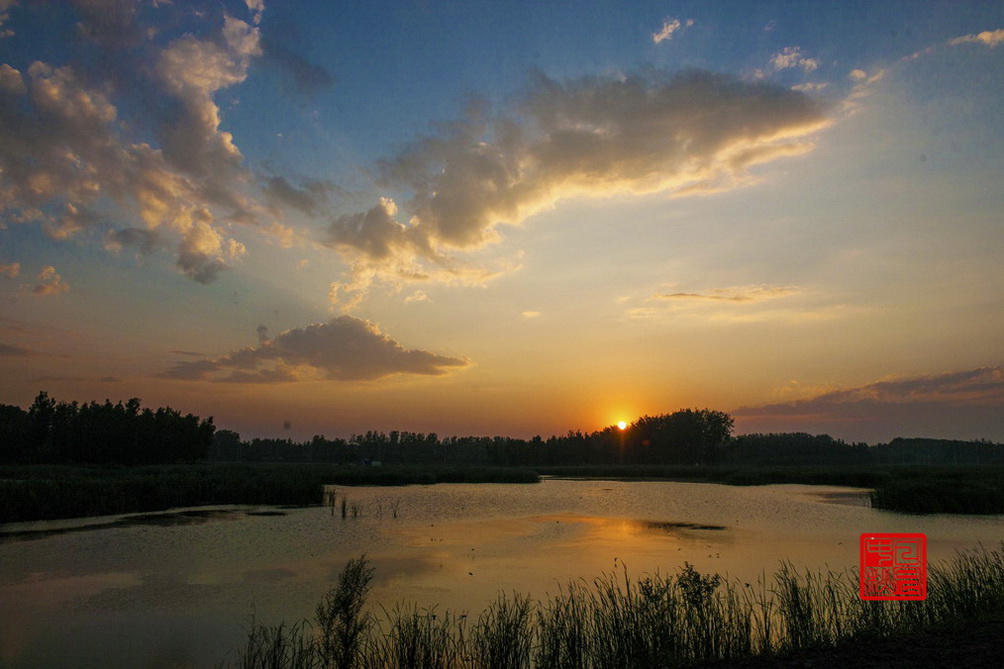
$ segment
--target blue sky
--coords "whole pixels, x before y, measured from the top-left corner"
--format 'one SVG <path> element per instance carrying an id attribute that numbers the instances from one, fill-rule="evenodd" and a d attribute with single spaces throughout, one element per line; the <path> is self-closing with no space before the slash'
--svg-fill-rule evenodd
<path id="1" fill-rule="evenodd" d="M 369 429 L 435 431 L 441 434 L 553 434 L 694 406 L 730 411 L 740 432 L 802 430 L 873 442 L 904 435 L 1004 439 L 1003 273 L 1004 151 L 1004 4 L 991 2 L 233 2 L 90 0 L 35 3 L 0 0 L 0 402 L 27 405 L 40 389 L 66 400 L 137 398 L 205 415 L 247 436 L 344 436 Z"/>

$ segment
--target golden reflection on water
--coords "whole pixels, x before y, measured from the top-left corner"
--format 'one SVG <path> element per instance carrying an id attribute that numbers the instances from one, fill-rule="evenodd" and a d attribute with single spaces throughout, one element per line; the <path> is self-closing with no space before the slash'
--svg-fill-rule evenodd
<path id="1" fill-rule="evenodd" d="M 438 523 L 401 530 L 401 543 L 406 547 L 393 558 L 373 555 L 377 573 L 398 572 L 393 576 L 377 582 L 376 597 L 393 596 L 422 605 L 436 604 L 442 609 L 474 611 L 488 605 L 500 592 L 554 593 L 569 582 L 582 579 L 590 582 L 601 574 L 627 569 L 631 575 L 666 571 L 667 565 L 689 562 L 710 564 L 733 551 L 736 531 L 727 527 L 676 521 L 661 521 L 564 513 L 516 518 Z"/>

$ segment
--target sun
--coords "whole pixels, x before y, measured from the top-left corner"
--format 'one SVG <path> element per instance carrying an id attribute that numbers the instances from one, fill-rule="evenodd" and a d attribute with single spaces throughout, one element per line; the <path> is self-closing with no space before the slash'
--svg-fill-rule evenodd
<path id="1" fill-rule="evenodd" d="M 617 425 L 618 429 L 623 431 L 627 428 L 627 424 L 626 422 L 622 420 L 617 423 Z"/>

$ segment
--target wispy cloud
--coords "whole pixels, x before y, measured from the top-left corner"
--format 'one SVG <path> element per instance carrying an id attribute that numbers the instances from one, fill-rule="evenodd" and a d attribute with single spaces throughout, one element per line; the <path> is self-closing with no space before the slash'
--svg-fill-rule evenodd
<path id="1" fill-rule="evenodd" d="M 770 322 L 797 325 L 842 319 L 853 313 L 861 313 L 862 309 L 852 307 L 812 290 L 796 286 L 754 284 L 692 291 L 657 292 L 640 299 L 624 298 L 618 301 L 624 305 L 626 317 L 635 320 L 664 319 L 682 319 L 720 325 Z"/>
<path id="2" fill-rule="evenodd" d="M 993 48 L 1004 42 L 1004 29 L 998 29 L 990 31 L 983 31 L 979 33 L 962 36 L 949 41 L 949 45 L 955 46 L 968 43 L 982 44 Z"/>
<path id="3" fill-rule="evenodd" d="M 652 41 L 656 44 L 673 39 L 673 35 L 685 28 L 689 28 L 695 24 L 694 19 L 686 19 L 684 22 L 677 18 L 669 17 L 664 20 L 660 30 L 652 34 Z"/>
<path id="4" fill-rule="evenodd" d="M 302 95 L 310 95 L 334 85 L 334 78 L 328 70 L 307 60 L 290 49 L 285 44 L 274 40 L 262 39 L 263 58 L 265 63 L 272 65 L 279 69 L 284 75 L 283 79 L 291 82 L 293 90 Z"/>
<path id="5" fill-rule="evenodd" d="M 0 356 L 5 357 L 27 357 L 35 355 L 37 354 L 29 349 L 15 345 L 0 343 Z"/>
<path id="6" fill-rule="evenodd" d="M 936 375 L 905 377 L 879 381 L 855 388 L 828 391 L 807 399 L 754 407 L 741 407 L 731 412 L 746 430 L 796 430 L 806 423 L 849 434 L 876 434 L 884 429 L 882 440 L 898 436 L 951 436 L 966 435 L 965 438 L 1004 438 L 1004 367 L 999 365 Z"/>
<path id="7" fill-rule="evenodd" d="M 30 379 L 34 383 L 60 383 L 64 382 L 77 383 L 121 383 L 122 379 L 112 376 L 89 377 L 81 376 L 68 376 L 47 375 L 37 377 Z"/>
<path id="8" fill-rule="evenodd" d="M 431 300 L 425 292 L 426 291 L 417 290 L 403 299 L 405 303 L 416 302 L 427 302 Z"/>
<path id="9" fill-rule="evenodd" d="M 383 333 L 372 323 L 349 316 L 341 316 L 327 322 L 284 331 L 273 339 L 264 327 L 258 327 L 259 344 L 220 357 L 178 362 L 158 376 L 173 379 L 203 380 L 233 383 L 278 383 L 322 379 L 342 381 L 358 381 L 373 380 L 396 374 L 442 375 L 448 368 L 469 366 L 468 360 L 440 355 L 417 349 L 406 349 L 396 341 Z"/>
<path id="10" fill-rule="evenodd" d="M 0 275 L 9 279 L 14 279 L 18 277 L 20 273 L 20 265 L 17 261 L 12 263 L 6 263 L 0 264 Z"/>
<path id="11" fill-rule="evenodd" d="M 709 290 L 703 293 L 661 293 L 651 296 L 657 300 L 673 300 L 697 302 L 703 301 L 718 302 L 748 303 L 761 301 L 791 295 L 799 291 L 794 287 L 762 285 L 750 285 Z"/>

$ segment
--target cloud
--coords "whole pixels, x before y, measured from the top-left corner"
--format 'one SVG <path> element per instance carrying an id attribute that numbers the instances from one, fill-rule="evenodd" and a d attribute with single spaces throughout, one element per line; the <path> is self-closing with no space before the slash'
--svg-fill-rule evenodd
<path id="1" fill-rule="evenodd" d="M 18 0 L 0 0 L 0 38 L 10 37 L 15 34 L 13 30 L 4 27 L 5 23 L 9 20 L 9 9 L 17 5 Z"/>
<path id="2" fill-rule="evenodd" d="M 258 346 L 244 348 L 222 357 L 180 362 L 158 376 L 174 379 L 202 380 L 235 383 L 278 383 L 317 379 L 345 381 L 373 380 L 396 374 L 442 375 L 450 367 L 464 367 L 470 363 L 466 360 L 448 357 L 417 349 L 406 349 L 393 339 L 381 332 L 375 324 L 349 316 L 340 316 L 328 322 L 286 330 L 272 340 L 263 326 L 258 328 Z"/>
<path id="3" fill-rule="evenodd" d="M 983 44 L 994 49 L 998 45 L 1004 42 L 1004 29 L 997 29 L 992 31 L 984 31 L 977 34 L 971 34 L 956 38 L 949 41 L 949 45 L 954 46 L 969 43 Z"/>
<path id="4" fill-rule="evenodd" d="M 284 80 L 292 83 L 294 90 L 302 95 L 310 95 L 334 85 L 334 78 L 325 68 L 310 62 L 293 52 L 277 41 L 263 38 L 261 44 L 263 51 L 264 62 L 275 66 L 285 75 Z"/>
<path id="5" fill-rule="evenodd" d="M 175 349 L 169 351 L 171 354 L 192 357 L 203 358 L 207 357 L 205 353 Z"/>
<path id="6" fill-rule="evenodd" d="M 804 92 L 815 92 L 823 90 L 829 86 L 829 82 L 809 82 L 807 83 L 799 84 L 792 86 L 793 90 Z"/>
<path id="7" fill-rule="evenodd" d="M 683 23 L 677 18 L 670 17 L 663 20 L 661 30 L 652 34 L 652 41 L 656 44 L 672 39 L 675 33 L 686 27 L 688 28 L 694 25 L 695 21 L 692 19 L 688 19 Z"/>
<path id="8" fill-rule="evenodd" d="M 743 429 L 786 431 L 805 429 L 824 429 L 863 438 L 889 439 L 898 436 L 936 436 L 948 438 L 1004 438 L 1004 367 L 997 366 L 934 375 L 908 377 L 880 381 L 856 388 L 830 391 L 805 399 L 756 407 L 741 407 L 731 412 Z"/>
<path id="9" fill-rule="evenodd" d="M 127 228 L 116 230 L 109 230 L 105 236 L 105 248 L 117 254 L 126 246 L 135 247 L 140 255 L 149 255 L 157 247 L 160 240 L 158 232 L 139 228 Z"/>
<path id="10" fill-rule="evenodd" d="M 727 76 L 692 70 L 670 77 L 659 74 L 617 77 L 588 77 L 561 83 L 538 73 L 517 104 L 495 116 L 475 105 L 463 119 L 442 126 L 442 132 L 421 138 L 379 166 L 383 186 L 412 194 L 400 204 L 386 196 L 368 211 L 338 216 L 327 226 L 324 242 L 338 249 L 352 267 L 349 277 L 338 290 L 361 292 L 374 280 L 455 279 L 471 269 L 456 265 L 455 251 L 475 249 L 499 240 L 498 225 L 514 225 L 571 197 L 604 197 L 619 193 L 685 195 L 714 192 L 751 183 L 751 166 L 812 149 L 811 135 L 830 124 L 823 105 L 801 93 L 763 82 L 749 83 Z"/>
<path id="11" fill-rule="evenodd" d="M 743 303 L 759 302 L 765 300 L 787 296 L 798 292 L 798 288 L 792 287 L 761 285 L 752 285 L 718 289 L 713 289 L 705 293 L 684 293 L 658 294 L 652 295 L 653 299 L 663 300 L 724 302 Z"/>
<path id="12" fill-rule="evenodd" d="M 33 351 L 19 346 L 6 344 L 0 342 L 0 357 L 27 357 L 35 355 Z"/>
<path id="13" fill-rule="evenodd" d="M 260 23 L 265 9 L 264 0 L 245 0 L 245 3 L 249 11 L 252 15 L 253 24 L 257 25 Z"/>
<path id="14" fill-rule="evenodd" d="M 41 296 L 48 296 L 61 294 L 70 290 L 70 285 L 64 282 L 53 266 L 45 266 L 39 273 L 37 277 L 37 283 L 30 289 L 33 294 Z M 26 284 L 21 287 L 28 290 L 29 286 Z"/>
<path id="15" fill-rule="evenodd" d="M 820 62 L 816 59 L 804 57 L 799 46 L 790 46 L 784 48 L 781 52 L 774 55 L 771 59 L 770 63 L 773 68 L 778 71 L 793 68 L 801 68 L 807 73 L 817 70 Z"/>
<path id="16" fill-rule="evenodd" d="M 618 301 L 626 305 L 624 314 L 630 319 L 687 319 L 719 325 L 771 322 L 788 324 L 793 326 L 845 318 L 862 310 L 845 304 L 828 300 L 825 295 L 796 286 L 753 284 L 693 291 L 662 292 L 651 294 L 632 307 L 632 298 L 624 298 Z"/>
<path id="17" fill-rule="evenodd" d="M 235 240 L 225 238 L 210 222 L 211 216 L 203 210 L 203 220 L 197 220 L 190 226 L 178 248 L 178 256 L 177 265 L 185 275 L 200 283 L 208 283 L 215 280 L 220 272 L 228 268 L 225 260 L 236 259 L 246 252 L 244 245 Z"/>
<path id="18" fill-rule="evenodd" d="M 122 381 L 120 378 L 112 376 L 91 377 L 75 376 L 64 376 L 46 375 L 37 377 L 30 379 L 34 383 L 43 383 L 80 382 L 91 383 L 95 382 L 104 383 L 119 383 Z"/>
<path id="19" fill-rule="evenodd" d="M 228 228 L 230 222 L 257 223 L 260 208 L 249 194 L 250 178 L 231 134 L 221 128 L 220 110 L 214 98 L 220 91 L 246 80 L 250 63 L 262 53 L 257 25 L 264 4 L 249 3 L 255 26 L 226 14 L 203 14 L 197 30 L 168 41 L 155 25 L 143 23 L 146 13 L 130 0 L 75 0 L 68 5 L 77 20 L 79 41 L 66 47 L 73 60 L 63 64 L 36 60 L 20 70 L 5 62 L 0 67 L 0 210 L 9 220 L 41 224 L 50 237 L 61 240 L 77 237 L 81 231 L 105 228 L 105 246 L 114 253 L 131 244 L 145 254 L 178 238 L 178 269 L 196 281 L 209 281 L 241 254 Z M 186 8 L 164 3 L 157 12 L 172 12 L 179 21 Z M 131 117 L 122 118 L 122 109 L 130 109 Z"/>
<path id="20" fill-rule="evenodd" d="M 327 202 L 329 194 L 337 190 L 334 185 L 324 181 L 309 180 L 301 187 L 295 186 L 282 176 L 273 176 L 266 179 L 263 191 L 267 198 L 275 204 L 289 206 L 311 217 L 315 217 Z"/>
<path id="21" fill-rule="evenodd" d="M 0 275 L 8 278 L 9 279 L 14 279 L 18 277 L 20 272 L 20 265 L 17 261 L 12 263 L 0 264 Z"/>

